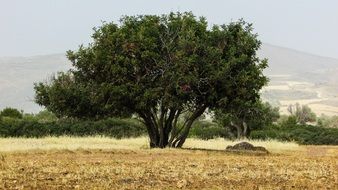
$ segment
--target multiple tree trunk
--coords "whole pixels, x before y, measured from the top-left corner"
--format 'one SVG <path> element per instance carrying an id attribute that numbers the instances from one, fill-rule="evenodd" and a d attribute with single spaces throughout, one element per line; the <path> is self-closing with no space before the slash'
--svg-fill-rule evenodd
<path id="1" fill-rule="evenodd" d="M 183 121 L 181 117 L 184 111 L 180 109 L 161 107 L 159 109 L 151 108 L 153 109 L 139 111 L 138 114 L 142 120 L 146 127 L 150 140 L 150 148 L 161 148 L 170 147 L 181 148 L 183 145 L 195 120 L 203 114 L 206 109 L 206 106 L 202 105 L 193 110 Z"/>
<path id="2" fill-rule="evenodd" d="M 164 148 L 166 147 L 181 148 L 183 145 L 195 120 L 203 114 L 206 109 L 206 106 L 201 106 L 193 110 L 182 122 L 182 117 L 183 111 L 180 109 L 168 108 L 162 107 L 158 109 L 153 108 L 148 110 L 139 111 L 138 114 L 145 126 L 146 126 L 150 141 L 150 148 Z M 250 130 L 245 121 L 239 121 L 237 122 L 231 122 L 229 127 L 236 137 L 237 138 L 243 138 L 250 134 Z"/>
<path id="3" fill-rule="evenodd" d="M 250 134 L 250 128 L 248 127 L 246 122 L 245 121 L 242 121 L 238 122 L 231 122 L 230 125 L 230 129 L 232 129 L 236 131 L 236 138 L 240 139 L 246 137 Z"/>

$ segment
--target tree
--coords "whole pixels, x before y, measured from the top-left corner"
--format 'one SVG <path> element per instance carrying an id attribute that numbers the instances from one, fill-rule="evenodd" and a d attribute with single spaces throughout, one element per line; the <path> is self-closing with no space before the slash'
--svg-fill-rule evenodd
<path id="1" fill-rule="evenodd" d="M 0 113 L 0 117 L 8 117 L 16 119 L 22 119 L 23 115 L 22 112 L 21 112 L 18 110 L 14 108 L 6 107 L 8 108 L 3 109 Z"/>
<path id="2" fill-rule="evenodd" d="M 23 115 L 23 119 L 32 121 L 36 121 L 40 123 L 48 123 L 57 121 L 58 119 L 54 113 L 53 115 L 53 113 L 46 110 L 43 110 L 35 114 L 31 113 L 27 113 Z"/>
<path id="3" fill-rule="evenodd" d="M 272 107 L 269 103 L 265 103 L 258 101 L 251 104 L 249 102 L 245 102 L 241 105 L 236 105 L 230 108 L 222 109 L 222 108 L 215 111 L 214 118 L 217 123 L 222 126 L 226 127 L 230 132 L 230 133 L 235 134 L 236 138 L 241 138 L 249 136 L 251 131 L 263 128 L 271 125 L 278 120 L 279 116 L 279 107 Z"/>
<path id="4" fill-rule="evenodd" d="M 313 112 L 312 111 L 310 107 L 306 105 L 302 105 L 302 106 L 298 103 L 294 104 L 296 105 L 289 105 L 287 109 L 291 116 L 294 116 L 296 119 L 297 123 L 304 125 L 308 122 L 315 122 L 316 120 L 316 114 Z"/>
<path id="5" fill-rule="evenodd" d="M 206 109 L 212 110 L 221 107 L 227 107 L 238 100 L 245 101 L 256 101 L 259 97 L 259 90 L 267 83 L 267 78 L 262 74 L 262 70 L 267 67 L 267 61 L 259 59 L 256 55 L 261 43 L 252 32 L 252 25 L 241 20 L 228 25 L 214 26 L 210 29 L 204 17 L 197 18 L 191 13 L 171 13 L 163 16 L 150 15 L 122 17 L 119 25 L 112 23 L 104 23 L 101 27 L 94 29 L 93 42 L 88 47 L 80 46 L 79 51 L 68 51 L 67 56 L 75 68 L 66 73 L 60 73 L 48 83 L 35 83 L 36 102 L 61 117 L 92 118 L 99 119 L 103 117 L 137 115 L 146 127 L 150 138 L 150 147 L 181 147 L 185 141 L 194 121 L 203 114 Z M 186 115 L 185 120 L 181 126 L 176 124 L 182 114 Z"/>
<path id="6" fill-rule="evenodd" d="M 40 122 L 52 122 L 57 121 L 57 117 L 55 116 L 56 115 L 46 110 L 43 110 L 38 113 L 34 115 L 35 120 L 36 119 Z"/>
<path id="7" fill-rule="evenodd" d="M 330 116 L 324 115 L 322 114 L 318 119 L 317 124 L 318 122 L 318 126 L 322 127 L 331 128 L 338 128 L 338 116 Z"/>

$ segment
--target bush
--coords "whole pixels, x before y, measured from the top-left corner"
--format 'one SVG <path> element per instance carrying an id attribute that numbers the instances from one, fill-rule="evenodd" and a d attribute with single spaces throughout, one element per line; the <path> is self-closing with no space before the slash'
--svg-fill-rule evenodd
<path id="1" fill-rule="evenodd" d="M 19 119 L 10 117 L 2 117 L 0 120 L 0 137 L 31 137 L 60 136 L 64 135 L 73 136 L 85 136 L 100 135 L 117 138 L 123 138 L 143 136 L 147 134 L 145 127 L 138 121 L 134 119 L 123 119 L 113 118 L 96 121 L 89 121 L 69 120 L 71 119 L 53 121 L 39 120 L 33 118 L 35 117 L 24 117 L 23 119 Z M 275 139 L 283 141 L 295 141 L 301 144 L 326 145 L 338 145 L 338 128 L 326 128 L 308 125 L 300 125 L 295 122 L 294 118 L 287 118 L 278 124 L 271 125 L 259 130 L 252 131 L 249 138 L 254 139 L 259 139 L 263 140 L 270 139 Z M 232 138 L 226 128 L 209 121 L 202 121 L 198 120 L 194 124 L 190 132 L 189 137 L 193 137 L 207 140 L 220 137 L 225 138 Z"/>
<path id="2" fill-rule="evenodd" d="M 284 126 L 277 126 L 266 128 L 262 130 L 254 131 L 251 133 L 250 138 L 255 139 L 276 139 L 284 141 L 295 141 L 301 144 L 310 145 L 338 145 L 338 128 L 324 128 L 315 126 L 307 125 L 291 125 L 286 127 Z"/>
<path id="3" fill-rule="evenodd" d="M 0 112 L 0 117 L 5 117 L 14 118 L 21 119 L 23 116 L 22 112 L 21 112 L 18 110 L 14 108 L 10 108 L 8 107 L 4 109 Z"/>
<path id="4" fill-rule="evenodd" d="M 208 121 L 195 121 L 194 125 L 193 126 L 190 131 L 189 136 L 190 137 L 198 138 L 206 140 L 220 137 L 225 138 L 229 137 L 226 129 L 225 128 L 220 126 L 215 123 Z"/>
<path id="5" fill-rule="evenodd" d="M 252 131 L 250 135 L 250 138 L 255 139 L 267 140 L 268 139 L 276 139 L 278 135 L 277 131 L 275 130 L 259 130 L 257 131 Z"/>
<path id="6" fill-rule="evenodd" d="M 51 122 L 39 122 L 35 120 L 28 119 L 21 119 L 21 120 L 9 118 L 3 118 L 0 122 L 0 136 L 5 137 L 34 137 L 57 136 L 67 135 L 72 136 L 81 136 L 102 135 L 116 138 L 133 137 L 141 136 L 146 134 L 146 131 L 143 125 L 137 121 L 133 119 L 121 119 L 113 118 L 104 120 L 96 121 L 85 121 L 63 120 Z"/>

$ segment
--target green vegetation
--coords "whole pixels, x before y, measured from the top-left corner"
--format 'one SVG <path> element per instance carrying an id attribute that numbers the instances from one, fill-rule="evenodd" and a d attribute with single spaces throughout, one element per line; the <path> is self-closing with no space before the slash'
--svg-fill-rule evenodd
<path id="1" fill-rule="evenodd" d="M 251 131 L 261 129 L 271 125 L 279 119 L 279 110 L 277 107 L 273 107 L 268 103 L 263 103 L 259 101 L 252 104 L 246 103 L 242 105 L 236 105 L 232 107 L 228 107 L 225 109 L 220 109 L 216 110 L 214 117 L 215 122 L 227 129 L 228 133 L 234 138 L 239 138 L 248 137 Z"/>
<path id="2" fill-rule="evenodd" d="M 3 109 L 0 113 L 0 118 L 3 117 L 14 118 L 21 119 L 23 116 L 22 112 L 21 112 L 18 110 L 14 108 L 8 108 L 10 107 Z"/>
<path id="3" fill-rule="evenodd" d="M 34 114 L 25 114 L 24 113 L 23 118 L 27 120 L 37 121 L 41 123 L 43 123 L 54 122 L 58 120 L 58 119 L 55 114 L 52 113 L 46 110 L 42 111 L 38 112 L 40 113 Z"/>
<path id="4" fill-rule="evenodd" d="M 301 144 L 324 145 L 338 145 L 338 128 L 332 128 L 336 120 L 336 116 L 331 117 L 325 116 L 317 117 L 308 106 L 298 104 L 288 106 L 288 110 L 290 114 L 289 116 L 283 116 L 279 119 L 277 123 L 261 129 L 254 131 L 250 134 L 250 138 L 257 139 L 276 139 L 284 141 L 295 141 Z M 309 123 L 317 125 L 318 126 L 310 125 Z"/>
<path id="5" fill-rule="evenodd" d="M 0 137 L 36 137 L 36 138 L 48 136 L 92 136 L 99 135 L 117 138 L 123 138 L 143 136 L 147 134 L 146 128 L 139 120 L 130 118 L 126 119 L 110 118 L 95 121 L 71 119 L 58 119 L 50 112 L 44 110 L 37 114 L 24 114 L 22 118 L 0 117 Z M 278 121 L 270 124 L 260 128 L 254 128 L 248 136 L 248 138 L 265 140 L 266 139 L 275 139 L 283 141 L 294 141 L 301 144 L 330 145 L 338 145 L 338 128 L 306 125 L 298 124 L 296 116 L 282 116 Z M 224 138 L 231 139 L 238 138 L 233 133 L 230 128 L 211 121 L 202 120 L 202 118 L 195 121 L 189 134 L 189 137 L 204 139 Z M 325 117 L 328 121 L 336 119 L 336 117 Z M 182 119 L 177 126 L 182 122 Z M 263 119 L 261 121 L 267 121 Z"/>
<path id="6" fill-rule="evenodd" d="M 7 108 L 0 112 L 0 136 L 7 137 L 15 136 L 35 137 L 69 135 L 74 136 L 104 135 L 118 138 L 138 136 L 148 134 L 150 147 L 181 147 L 188 136 L 206 139 L 220 137 L 233 139 L 246 137 L 259 139 L 274 138 L 281 140 L 292 140 L 304 144 L 337 144 L 337 129 L 328 127 L 336 126 L 337 118 L 322 118 L 318 119 L 308 106 L 290 105 L 288 109 L 290 116 L 284 116 L 279 119 L 279 110 L 267 103 L 263 103 L 259 92 L 268 81 L 267 77 L 262 74 L 267 65 L 267 60 L 258 58 L 256 53 L 261 44 L 253 30 L 252 25 L 241 20 L 225 25 L 215 25 L 210 28 L 204 17 L 197 18 L 191 13 L 171 13 L 163 16 L 152 15 L 130 16 L 121 17 L 120 24 L 105 23 L 100 27 L 94 29 L 93 42 L 86 47 L 82 46 L 76 51 L 68 51 L 67 56 L 74 68 L 66 72 L 60 72 L 49 81 L 35 84 L 35 102 L 48 109 L 37 114 L 25 114 L 13 108 Z M 206 111 L 214 114 L 214 121 L 206 121 L 200 119 Z M 311 97 L 315 94 L 296 91 L 294 97 Z M 273 90 L 280 98 L 286 95 Z M 311 126 L 310 123 L 318 126 Z"/>
<path id="7" fill-rule="evenodd" d="M 110 118 L 95 121 L 87 120 L 82 120 L 67 118 L 59 119 L 51 112 L 45 110 L 35 114 L 22 114 L 22 118 L 4 116 L 0 117 L 0 137 L 31 137 L 60 136 L 92 136 L 99 135 L 117 138 L 139 137 L 146 134 L 145 128 L 138 120 L 130 118 L 126 119 Z M 11 108 L 7 108 L 3 110 L 14 110 Z"/>
<path id="8" fill-rule="evenodd" d="M 189 137 L 204 139 L 205 140 L 217 138 L 221 137 L 222 138 L 230 138 L 228 130 L 225 128 L 216 124 L 216 123 L 209 121 L 196 121 L 189 134 Z"/>
<path id="9" fill-rule="evenodd" d="M 111 118 L 107 119 L 98 121 L 84 121 L 66 120 L 62 120 L 55 122 L 46 122 L 42 123 L 35 120 L 31 120 L 23 119 L 19 120 L 11 119 L 2 119 L 0 122 L 0 137 L 32 137 L 59 136 L 92 136 L 99 135 L 117 138 L 121 138 L 136 137 L 141 136 L 146 134 L 146 130 L 137 120 L 131 119 L 116 119 Z"/>
<path id="10" fill-rule="evenodd" d="M 275 139 L 283 141 L 294 141 L 300 144 L 315 145 L 338 145 L 338 129 L 334 128 L 324 128 L 315 126 L 307 125 L 299 125 L 294 125 L 284 126 L 274 125 L 266 128 L 262 130 L 253 131 L 250 136 L 250 138 L 255 139 L 263 139 L 261 140 L 270 139 Z"/>
<path id="11" fill-rule="evenodd" d="M 267 83 L 267 78 L 263 75 L 263 71 L 267 66 L 267 61 L 258 59 L 256 52 L 262 44 L 253 32 L 253 27 L 242 20 L 225 25 L 215 25 L 210 28 L 205 18 L 197 18 L 191 13 L 172 13 L 161 16 L 153 15 L 127 16 L 121 18 L 119 25 L 114 23 L 105 23 L 94 31 L 93 42 L 87 47 L 82 46 L 76 51 L 67 51 L 68 58 L 75 68 L 65 73 L 60 73 L 47 83 L 35 83 L 36 102 L 62 118 L 99 119 L 113 117 L 122 117 L 135 115 L 145 124 L 150 140 L 150 147 L 182 147 L 194 123 L 207 109 L 211 111 L 220 108 L 225 109 L 234 105 L 253 104 L 260 100 L 259 90 Z M 177 120 L 186 120 L 178 124 Z"/>

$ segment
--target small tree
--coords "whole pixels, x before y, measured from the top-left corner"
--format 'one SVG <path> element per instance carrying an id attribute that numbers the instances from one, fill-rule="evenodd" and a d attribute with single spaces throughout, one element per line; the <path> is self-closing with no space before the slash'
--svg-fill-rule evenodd
<path id="1" fill-rule="evenodd" d="M 321 115 L 318 119 L 317 124 L 318 122 L 318 126 L 322 127 L 331 128 L 338 128 L 338 116 L 333 116 Z"/>
<path id="2" fill-rule="evenodd" d="M 17 119 L 22 119 L 23 117 L 23 113 L 18 110 L 14 108 L 6 107 L 8 108 L 3 109 L 0 113 L 0 117 L 7 117 Z"/>
<path id="3" fill-rule="evenodd" d="M 289 105 L 287 109 L 291 116 L 294 116 L 296 119 L 297 123 L 304 125 L 305 124 L 308 122 L 315 122 L 316 120 L 316 114 L 313 112 L 312 111 L 310 107 L 306 105 L 302 105 L 302 106 L 298 103 L 294 104 L 296 105 Z"/>
<path id="4" fill-rule="evenodd" d="M 91 118 L 98 119 L 103 117 L 137 115 L 146 126 L 150 139 L 150 147 L 182 147 L 195 120 L 201 116 L 206 109 L 213 110 L 220 107 L 225 108 L 237 101 L 255 101 L 259 99 L 259 90 L 266 84 L 267 79 L 262 72 L 267 66 L 267 61 L 259 59 L 256 55 L 261 43 L 252 32 L 252 26 L 243 21 L 233 22 L 228 25 L 214 26 L 209 29 L 206 19 L 202 17 L 198 19 L 191 13 L 171 13 L 163 16 L 150 15 L 122 17 L 120 25 L 112 23 L 104 23 L 102 27 L 96 29 L 92 36 L 94 41 L 87 47 L 81 46 L 77 52 L 67 51 L 68 58 L 73 64 L 74 69 L 66 73 L 60 73 L 52 79 L 50 83 L 39 83 L 35 85 L 36 97 L 36 102 L 61 117 Z M 176 125 L 183 114 L 185 115 L 182 125 Z"/>
<path id="5" fill-rule="evenodd" d="M 49 110 L 43 110 L 41 111 L 35 115 L 35 118 L 39 120 L 37 121 L 44 122 L 52 122 L 57 120 L 57 118 L 54 113 L 47 111 Z"/>
<path id="6" fill-rule="evenodd" d="M 273 107 L 268 103 L 263 103 L 259 101 L 251 104 L 247 102 L 245 104 L 233 106 L 230 110 L 229 108 L 225 109 L 218 109 L 215 113 L 214 118 L 216 122 L 220 125 L 225 127 L 233 134 L 238 138 L 246 137 L 249 136 L 252 130 L 260 129 L 267 126 L 272 125 L 272 123 L 277 121 L 279 117 L 279 107 Z"/>

